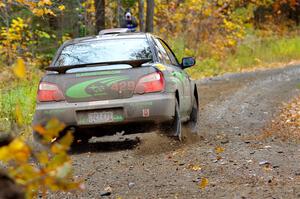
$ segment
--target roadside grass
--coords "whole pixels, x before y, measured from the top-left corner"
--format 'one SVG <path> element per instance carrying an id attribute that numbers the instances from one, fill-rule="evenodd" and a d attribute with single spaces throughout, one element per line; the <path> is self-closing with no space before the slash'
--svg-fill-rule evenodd
<path id="1" fill-rule="evenodd" d="M 212 56 L 204 58 L 197 58 L 197 65 L 187 70 L 195 79 L 203 78 L 204 77 L 215 76 L 230 72 L 239 72 L 252 70 L 257 69 L 262 69 L 267 68 L 278 67 L 279 64 L 284 65 L 292 61 L 296 60 L 300 60 L 300 36 L 286 37 L 273 37 L 258 39 L 252 36 L 253 37 L 246 38 L 244 42 L 238 45 L 235 51 L 222 58 L 217 58 Z M 184 39 L 179 39 L 172 43 L 171 44 L 179 60 L 185 56 L 192 56 L 199 57 L 196 55 L 200 53 L 203 54 L 203 49 L 200 45 L 199 52 L 193 52 L 186 49 L 185 50 Z"/>
<path id="2" fill-rule="evenodd" d="M 35 107 L 35 103 L 37 90 L 37 85 L 39 80 L 39 76 L 34 76 L 28 80 L 12 80 L 3 84 L 0 89 L 0 132 L 10 132 L 16 130 L 16 128 L 20 129 L 22 134 L 25 131 L 29 131 Z M 17 107 L 19 107 L 19 112 L 17 111 Z M 19 116 L 19 122 L 16 121 Z"/>

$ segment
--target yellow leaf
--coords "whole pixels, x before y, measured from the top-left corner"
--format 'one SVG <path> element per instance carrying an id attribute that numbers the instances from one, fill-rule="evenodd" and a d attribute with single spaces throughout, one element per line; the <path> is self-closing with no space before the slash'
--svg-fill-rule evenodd
<path id="1" fill-rule="evenodd" d="M 57 154 L 64 152 L 69 150 L 70 147 L 73 142 L 73 136 L 71 132 L 68 132 L 65 136 L 60 139 L 59 142 L 56 143 L 52 145 L 51 149 L 52 153 Z"/>
<path id="2" fill-rule="evenodd" d="M 202 178 L 201 182 L 200 182 L 199 186 L 201 189 L 205 189 L 207 186 L 209 182 L 207 178 Z"/>
<path id="3" fill-rule="evenodd" d="M 61 5 L 57 8 L 61 11 L 64 11 L 65 10 L 65 6 L 63 5 Z"/>
<path id="4" fill-rule="evenodd" d="M 33 127 L 33 130 L 42 135 L 45 135 L 47 133 L 46 129 L 42 126 L 41 125 L 37 125 Z"/>
<path id="5" fill-rule="evenodd" d="M 64 147 L 69 148 L 70 145 L 71 147 L 71 143 L 72 145 L 74 138 L 73 140 L 73 136 L 71 132 L 68 132 L 64 137 L 60 139 L 59 143 L 64 146 Z"/>
<path id="6" fill-rule="evenodd" d="M 0 160 L 3 161 L 8 161 L 10 159 L 11 155 L 9 153 L 8 147 L 1 147 L 0 150 Z"/>
<path id="7" fill-rule="evenodd" d="M 35 8 L 32 10 L 33 14 L 35 14 L 37 16 L 43 16 L 44 14 L 44 10 L 42 9 Z"/>
<path id="8" fill-rule="evenodd" d="M 13 69 L 14 73 L 17 77 L 21 78 L 21 79 L 25 77 L 26 73 L 26 69 L 24 60 L 23 59 L 19 57 L 17 60 L 17 61 Z"/>
<path id="9" fill-rule="evenodd" d="M 70 161 L 70 159 L 65 152 L 61 152 L 58 154 L 53 156 L 49 162 L 47 164 L 47 168 L 45 168 L 49 171 L 54 170 L 56 170 L 57 167 L 61 166 L 66 162 Z M 53 175 L 55 175 L 54 173 Z"/>
<path id="10" fill-rule="evenodd" d="M 37 159 L 39 160 L 39 164 L 40 163 L 43 165 L 47 163 L 48 163 L 49 159 L 48 154 L 46 151 L 42 151 L 42 152 L 37 154 Z"/>
<path id="11" fill-rule="evenodd" d="M 17 104 L 15 110 L 16 121 L 19 126 L 22 126 L 24 122 L 23 117 L 22 111 L 19 104 Z"/>
<path id="12" fill-rule="evenodd" d="M 39 126 L 34 127 L 34 129 L 38 131 L 42 136 L 43 134 L 43 139 L 44 141 L 49 143 L 56 139 L 59 135 L 61 131 L 65 128 L 65 125 L 57 119 L 54 118 L 47 122 L 47 123 L 45 127 Z"/>
<path id="13" fill-rule="evenodd" d="M 200 171 L 201 169 L 201 167 L 197 165 L 194 165 L 192 168 L 193 171 Z"/>
<path id="14" fill-rule="evenodd" d="M 21 139 L 17 138 L 11 142 L 8 147 L 10 154 L 13 154 L 13 158 L 18 162 L 24 162 L 28 161 L 28 160 L 30 156 L 30 150 L 29 148 Z"/>
<path id="15" fill-rule="evenodd" d="M 216 146 L 215 151 L 217 154 L 222 153 L 226 150 L 222 147 L 217 147 Z"/>
<path id="16" fill-rule="evenodd" d="M 25 149 L 23 148 L 26 147 L 25 143 L 21 140 L 17 138 L 18 139 L 14 139 L 9 145 L 9 149 L 13 151 L 17 151 Z"/>
<path id="17" fill-rule="evenodd" d="M 200 171 L 202 168 L 198 165 L 190 164 L 188 167 L 188 169 L 190 169 L 194 171 Z"/>

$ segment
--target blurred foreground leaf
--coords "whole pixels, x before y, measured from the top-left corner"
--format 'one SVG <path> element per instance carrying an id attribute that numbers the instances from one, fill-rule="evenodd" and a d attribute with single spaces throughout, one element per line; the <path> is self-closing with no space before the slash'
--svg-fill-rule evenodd
<path id="1" fill-rule="evenodd" d="M 26 72 L 25 61 L 21 58 L 19 57 L 16 62 L 16 63 L 13 68 L 13 71 L 16 76 L 21 79 L 25 78 Z"/>
<path id="2" fill-rule="evenodd" d="M 62 123 L 57 119 L 54 118 L 50 120 L 44 128 L 42 125 L 38 125 L 33 127 L 33 130 L 40 134 L 42 137 L 43 135 L 43 141 L 46 142 L 50 143 L 58 137 L 59 137 L 60 132 L 61 132 L 65 129 L 65 125 Z"/>
<path id="3" fill-rule="evenodd" d="M 66 135 L 52 143 L 53 138 L 56 138 L 65 127 L 66 125 L 55 119 L 49 121 L 45 127 L 41 125 L 36 127 L 35 130 L 40 133 L 44 143 L 52 147 L 44 147 L 39 151 L 40 147 L 33 150 L 31 148 L 26 142 L 19 138 L 16 138 L 6 146 L 0 148 L 0 161 L 5 163 L 10 177 L 15 180 L 15 182 L 23 187 L 26 193 L 26 198 L 34 198 L 41 194 L 46 199 L 48 191 L 69 191 L 73 190 L 84 189 L 84 185 L 80 182 L 76 181 L 73 176 L 72 161 L 67 152 L 68 152 L 73 141 L 73 136 L 71 132 L 67 132 Z"/>
<path id="4" fill-rule="evenodd" d="M 16 121 L 18 125 L 18 126 L 22 126 L 24 123 L 23 115 L 22 112 L 21 108 L 19 104 L 17 104 L 15 108 L 15 113 Z"/>

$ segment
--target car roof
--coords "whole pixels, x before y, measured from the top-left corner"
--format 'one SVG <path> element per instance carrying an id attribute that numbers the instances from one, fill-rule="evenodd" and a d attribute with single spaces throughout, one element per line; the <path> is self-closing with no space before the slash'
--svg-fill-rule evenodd
<path id="1" fill-rule="evenodd" d="M 137 32 L 127 32 L 125 33 L 108 34 L 102 35 L 97 35 L 85 37 L 80 38 L 76 38 L 65 42 L 64 45 L 77 44 L 77 43 L 90 42 L 104 40 L 122 39 L 146 39 L 149 33 Z"/>

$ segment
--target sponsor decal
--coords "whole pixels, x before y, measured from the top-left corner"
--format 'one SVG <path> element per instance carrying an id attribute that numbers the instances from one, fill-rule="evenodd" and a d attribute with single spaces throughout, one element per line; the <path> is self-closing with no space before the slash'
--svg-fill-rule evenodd
<path id="1" fill-rule="evenodd" d="M 180 72 L 175 71 L 173 72 L 172 73 L 173 76 L 178 78 L 181 82 L 184 82 L 184 75 Z"/>
<path id="2" fill-rule="evenodd" d="M 126 90 L 133 91 L 134 91 L 135 87 L 135 81 L 121 81 L 123 82 L 118 82 L 113 84 L 111 87 L 111 89 L 117 92 L 121 92 Z"/>
<path id="3" fill-rule="evenodd" d="M 94 72 L 78 73 L 77 72 L 76 77 L 84 77 L 91 76 L 106 75 L 112 75 L 119 74 L 122 72 L 120 71 L 96 71 Z"/>
<path id="4" fill-rule="evenodd" d="M 172 77 L 171 76 L 171 81 L 175 83 L 176 84 L 182 83 L 181 82 L 178 78 Z"/>
<path id="5" fill-rule="evenodd" d="M 165 71 L 166 69 L 167 68 L 163 65 L 161 64 L 157 64 L 154 66 L 157 66 L 155 67 L 161 71 Z"/>
<path id="6" fill-rule="evenodd" d="M 124 121 L 124 116 L 122 115 L 114 115 L 113 118 L 114 122 L 120 122 Z"/>
<path id="7" fill-rule="evenodd" d="M 66 95 L 71 98 L 86 98 L 94 96 L 99 96 L 108 95 L 109 91 L 111 91 L 111 86 L 116 83 L 119 82 L 123 81 L 128 80 L 128 76 L 116 76 L 114 77 L 100 78 L 86 81 L 76 84 L 72 86 L 66 91 Z"/>
<path id="8" fill-rule="evenodd" d="M 144 109 L 142 111 L 143 113 L 143 117 L 149 117 L 150 115 L 150 110 L 148 109 Z"/>

